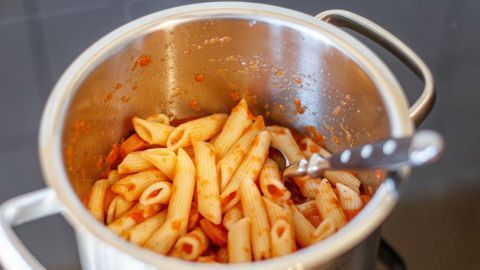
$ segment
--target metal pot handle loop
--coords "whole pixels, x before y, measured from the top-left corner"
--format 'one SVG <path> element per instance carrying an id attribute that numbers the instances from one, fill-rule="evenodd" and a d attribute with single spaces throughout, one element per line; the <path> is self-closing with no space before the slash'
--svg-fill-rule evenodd
<path id="1" fill-rule="evenodd" d="M 46 188 L 13 198 L 7 201 L 0 206 L 0 261 L 5 269 L 25 269 L 44 270 L 46 269 L 28 250 L 21 242 L 13 230 L 13 227 L 18 225 L 61 212 L 62 206 L 53 190 L 49 188 Z"/>
<path id="2" fill-rule="evenodd" d="M 336 26 L 348 28 L 359 33 L 376 42 L 395 56 L 411 69 L 425 84 L 423 91 L 417 101 L 409 108 L 409 115 L 416 126 L 420 125 L 432 109 L 435 99 L 434 84 L 432 75 L 430 71 L 423 61 L 407 46 L 400 40 L 383 28 L 363 17 L 351 12 L 343 10 L 327 10 L 317 15 L 316 18 L 332 24 Z"/>

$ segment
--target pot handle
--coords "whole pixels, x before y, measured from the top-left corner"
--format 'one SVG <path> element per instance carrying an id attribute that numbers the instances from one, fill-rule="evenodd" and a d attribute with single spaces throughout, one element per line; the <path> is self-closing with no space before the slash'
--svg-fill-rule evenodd
<path id="1" fill-rule="evenodd" d="M 0 207 L 0 261 L 5 269 L 29 269 L 42 270 L 46 269 L 40 263 L 28 250 L 21 242 L 13 230 L 13 227 L 18 225 L 61 212 L 63 208 L 54 191 L 49 188 L 45 188 L 13 198 L 3 203 Z"/>
<path id="2" fill-rule="evenodd" d="M 376 42 L 395 56 L 411 69 L 425 84 L 423 91 L 417 101 L 409 108 L 409 116 L 416 126 L 420 125 L 432 109 L 435 99 L 434 84 L 431 72 L 425 64 L 412 50 L 396 37 L 381 27 L 367 19 L 361 16 L 351 12 L 343 10 L 327 10 L 314 17 L 340 27 L 345 27 L 357 32 Z"/>

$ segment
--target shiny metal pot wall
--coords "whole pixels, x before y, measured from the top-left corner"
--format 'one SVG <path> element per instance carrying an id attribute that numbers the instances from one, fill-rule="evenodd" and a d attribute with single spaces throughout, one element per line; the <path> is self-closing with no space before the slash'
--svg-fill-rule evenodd
<path id="1" fill-rule="evenodd" d="M 110 33 L 81 54 L 67 70 L 56 85 L 45 108 L 40 131 L 40 160 L 49 188 L 16 198 L 4 204 L 1 209 L 0 256 L 4 265 L 10 269 L 43 268 L 14 236 L 11 226 L 61 211 L 76 230 L 82 264 L 85 269 L 204 269 L 214 269 L 222 266 L 193 264 L 158 255 L 125 242 L 93 219 L 78 200 L 99 176 L 102 169 L 101 162 L 112 145 L 131 131 L 130 117 L 134 115 L 145 116 L 159 111 L 178 118 L 196 117 L 214 112 L 228 112 L 240 97 L 245 97 L 254 113 L 266 115 L 267 121 L 303 130 L 306 125 L 311 125 L 327 136 L 326 145 L 334 150 L 390 136 L 410 135 L 413 131 L 412 119 L 418 123 L 424 118 L 432 105 L 433 89 L 430 72 L 416 55 L 392 35 L 358 15 L 343 11 L 330 11 L 314 17 L 290 10 L 266 5 L 242 3 L 210 3 L 180 7 L 159 12 L 136 20 Z M 406 170 L 389 174 L 386 178 L 364 173 L 363 184 L 377 191 L 372 200 L 356 218 L 335 235 L 320 243 L 285 257 L 246 265 L 235 265 L 228 268 L 288 269 L 295 268 L 370 268 L 374 263 L 378 241 L 378 228 L 390 212 L 397 198 L 396 185 Z M 351 28 L 379 41 L 422 77 L 426 85 L 420 98 L 409 111 L 402 89 L 386 66 L 369 50 L 354 38 L 330 23 Z M 297 112 L 293 99 L 298 99 L 306 110 L 303 114 Z"/>

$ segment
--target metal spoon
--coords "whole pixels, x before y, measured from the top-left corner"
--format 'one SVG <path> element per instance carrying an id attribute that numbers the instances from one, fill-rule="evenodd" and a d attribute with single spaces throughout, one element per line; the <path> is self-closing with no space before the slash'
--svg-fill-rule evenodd
<path id="1" fill-rule="evenodd" d="M 444 142 L 442 136 L 437 132 L 430 130 L 423 130 L 415 133 L 412 137 L 394 138 L 375 142 L 342 151 L 334 154 L 329 157 L 315 153 L 308 159 L 303 159 L 291 165 L 287 158 L 284 154 L 287 168 L 284 171 L 283 176 L 286 177 L 308 175 L 314 177 L 319 177 L 324 170 L 340 170 L 363 169 L 378 169 L 395 170 L 405 166 L 415 167 L 430 163 L 438 159 L 443 152 L 444 146 Z"/>

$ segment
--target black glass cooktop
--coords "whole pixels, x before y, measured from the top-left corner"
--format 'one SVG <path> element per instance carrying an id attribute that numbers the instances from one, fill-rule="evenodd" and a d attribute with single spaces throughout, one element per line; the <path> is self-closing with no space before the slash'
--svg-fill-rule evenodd
<path id="1" fill-rule="evenodd" d="M 480 269 L 480 160 L 478 141 L 480 137 L 480 1 L 439 0 L 423 1 L 401 1 L 387 0 L 365 1 L 325 0 L 320 1 L 260 1 L 262 2 L 287 7 L 314 15 L 327 9 L 338 8 L 350 10 L 373 20 L 396 35 L 421 56 L 432 70 L 436 81 L 438 96 L 436 106 L 421 128 L 433 128 L 443 133 L 447 142 L 447 150 L 443 159 L 436 164 L 415 170 L 405 186 L 399 203 L 382 228 L 382 236 L 391 248 L 381 249 L 380 257 L 388 258 L 377 265 L 379 269 L 402 269 L 402 259 L 406 269 Z M 55 82 L 67 66 L 77 55 L 98 38 L 126 22 L 155 11 L 196 1 L 99 0 L 0 0 L 0 114 L 2 118 L 0 132 L 0 202 L 14 196 L 44 187 L 37 156 L 37 134 L 42 108 Z M 80 269 L 73 231 L 60 215 L 18 227 L 16 230 L 29 249 L 50 269 Z M 412 101 L 423 85 L 402 64 L 376 46 L 366 42 L 381 55 L 396 74 Z"/>

